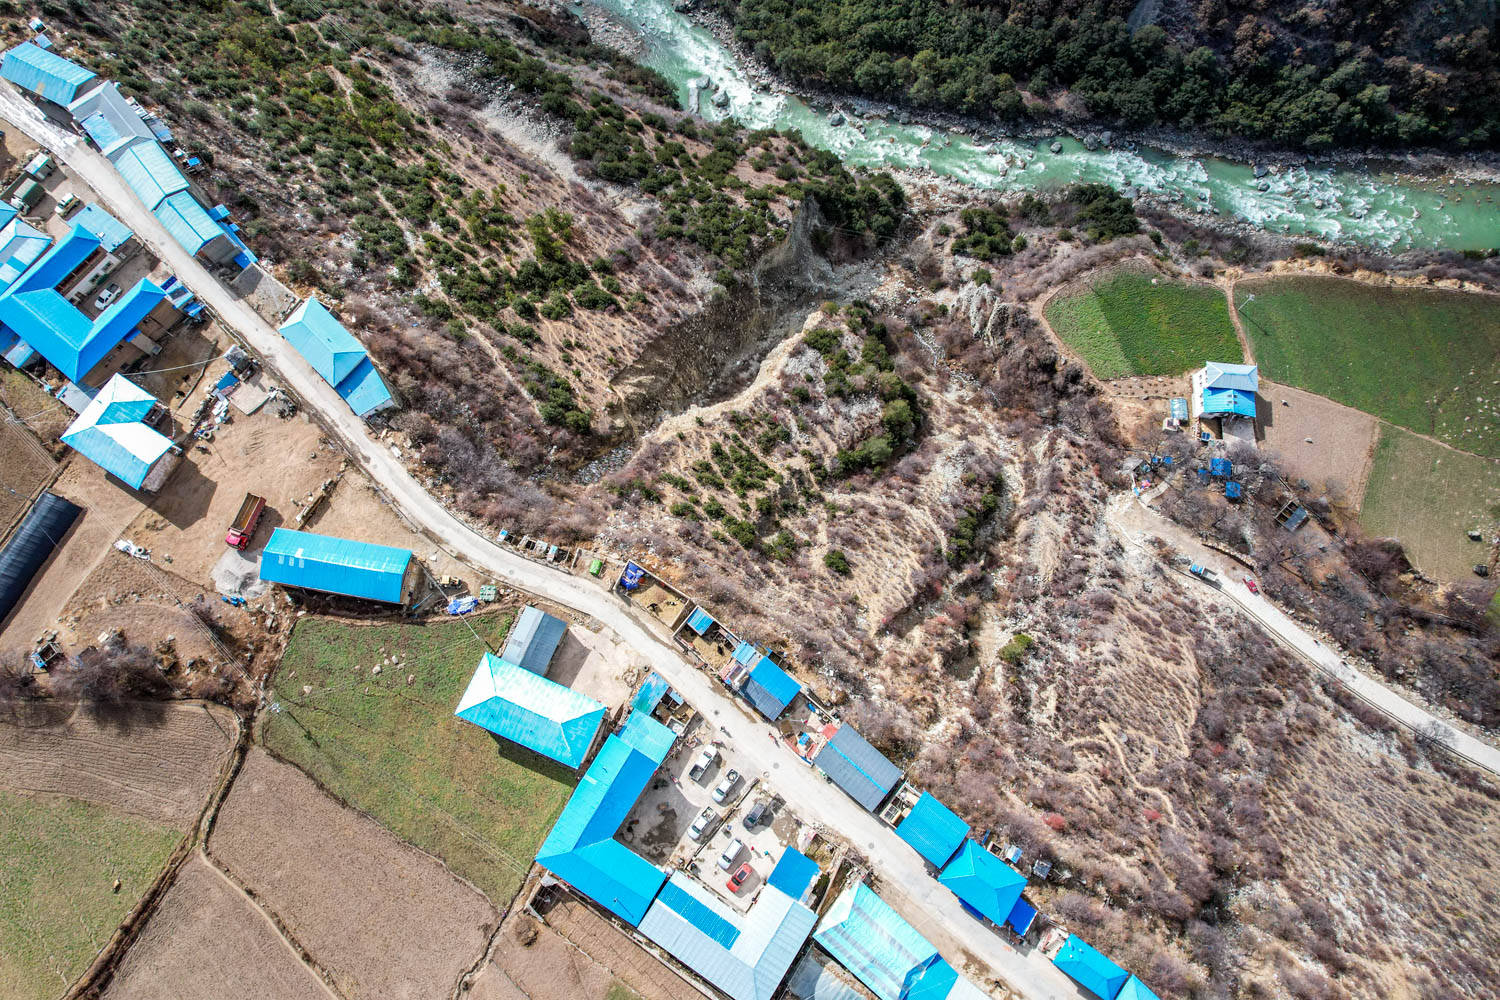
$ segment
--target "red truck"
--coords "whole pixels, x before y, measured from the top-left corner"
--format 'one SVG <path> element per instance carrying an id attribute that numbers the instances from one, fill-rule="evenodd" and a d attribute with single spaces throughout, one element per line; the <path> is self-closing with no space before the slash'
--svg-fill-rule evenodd
<path id="1" fill-rule="evenodd" d="M 266 502 L 264 498 L 254 494 L 247 493 L 241 506 L 225 537 L 226 544 L 241 551 L 247 547 L 254 533 L 257 524 L 266 506 Z"/>

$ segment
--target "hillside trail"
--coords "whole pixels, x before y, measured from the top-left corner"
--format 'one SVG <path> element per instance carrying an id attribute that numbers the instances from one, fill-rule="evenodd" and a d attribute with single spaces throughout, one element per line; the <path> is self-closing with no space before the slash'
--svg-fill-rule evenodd
<path id="1" fill-rule="evenodd" d="M 1224 585 L 1215 586 L 1183 572 L 1182 579 L 1193 582 L 1199 594 L 1220 607 L 1244 613 L 1281 644 L 1387 716 L 1421 736 L 1437 742 L 1457 756 L 1500 777 L 1500 749 L 1460 729 L 1355 668 L 1334 644 L 1327 645 L 1303 628 L 1262 595 L 1253 593 L 1239 581 L 1245 570 L 1203 545 L 1191 531 L 1165 518 L 1128 493 L 1113 498 L 1106 509 L 1106 522 L 1119 538 L 1155 558 L 1145 541 L 1153 536 L 1163 539 L 1192 561 L 1215 569 Z"/>
<path id="2" fill-rule="evenodd" d="M 222 284 L 176 242 L 131 191 L 107 159 L 49 121 L 8 85 L 0 85 L 0 114 L 43 146 L 95 191 L 105 208 L 133 229 L 138 239 L 206 303 L 222 323 L 253 349 L 356 461 L 384 498 L 414 528 L 457 559 L 500 583 L 535 595 L 592 618 L 631 646 L 740 751 L 754 772 L 769 780 L 806 821 L 854 841 L 888 885 L 901 891 L 903 916 L 921 924 L 936 925 L 972 959 L 1028 1000 L 1077 1000 L 1076 985 L 1037 949 L 1020 950 L 965 912 L 957 897 L 929 874 L 925 863 L 889 826 L 837 791 L 723 689 L 719 682 L 684 658 L 665 636 L 637 617 L 625 600 L 600 586 L 502 548 L 450 512 L 423 489 L 399 458 L 373 437 L 368 427 L 269 323 Z M 949 960 L 961 964 L 963 956 L 953 952 Z"/>

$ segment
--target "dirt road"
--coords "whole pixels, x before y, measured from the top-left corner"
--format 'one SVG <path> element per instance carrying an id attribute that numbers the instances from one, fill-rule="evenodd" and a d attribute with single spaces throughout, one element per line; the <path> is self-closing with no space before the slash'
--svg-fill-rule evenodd
<path id="1" fill-rule="evenodd" d="M 165 231 L 102 155 L 52 124 L 8 85 L 0 85 L 0 114 L 45 147 L 95 190 L 104 206 L 134 230 L 138 238 L 161 259 L 217 314 L 221 322 L 242 337 L 331 429 L 393 504 L 431 539 L 506 583 L 595 618 L 638 652 L 686 698 L 712 720 L 803 817 L 854 840 L 884 879 L 908 901 L 892 900 L 917 927 L 937 936 L 933 924 L 1029 1000 L 1076 1000 L 1079 992 L 1072 982 L 1034 948 L 1022 953 L 963 911 L 956 897 L 928 875 L 919 856 L 876 818 L 836 790 L 771 735 L 770 727 L 754 720 L 717 685 L 631 616 L 625 604 L 593 584 L 514 555 L 463 524 L 424 491 L 397 457 L 370 436 L 369 429 L 265 320 L 221 285 Z"/>
<path id="2" fill-rule="evenodd" d="M 1224 585 L 1219 588 L 1193 579 L 1200 596 L 1241 611 L 1310 664 L 1335 679 L 1390 718 L 1440 742 L 1475 765 L 1500 776 L 1500 750 L 1456 728 L 1347 663 L 1338 648 L 1324 645 L 1262 595 L 1251 593 L 1240 580 L 1246 571 L 1201 544 L 1192 532 L 1158 514 L 1128 494 L 1112 500 L 1107 516 L 1110 526 L 1125 541 L 1145 550 L 1145 539 L 1154 536 L 1164 539 L 1194 561 L 1216 569 Z"/>

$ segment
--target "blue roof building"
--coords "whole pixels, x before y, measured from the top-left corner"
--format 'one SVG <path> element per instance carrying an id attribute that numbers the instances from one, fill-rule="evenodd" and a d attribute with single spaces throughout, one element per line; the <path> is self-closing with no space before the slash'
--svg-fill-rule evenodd
<path id="1" fill-rule="evenodd" d="M 1258 366 L 1252 365 L 1207 362 L 1203 371 L 1201 409 L 1204 416 L 1255 416 L 1255 404 L 1258 391 Z"/>
<path id="2" fill-rule="evenodd" d="M 1088 991 L 1104 1000 L 1115 1000 L 1129 978 L 1129 974 L 1076 935 L 1071 935 L 1053 958 L 1054 964 Z"/>
<path id="3" fill-rule="evenodd" d="M 537 862 L 581 893 L 634 926 L 642 922 L 667 874 L 612 838 L 635 802 L 665 758 L 675 737 L 671 730 L 642 713 L 633 711 L 621 733 L 609 737 L 578 785 L 537 854 Z"/>
<path id="4" fill-rule="evenodd" d="M 417 565 L 409 550 L 277 527 L 261 556 L 260 575 L 263 580 L 307 589 L 397 604 L 405 602 L 408 577 Z"/>
<path id="5" fill-rule="evenodd" d="M 112 254 L 117 251 L 134 236 L 133 232 L 123 223 L 113 217 L 96 203 L 91 202 L 71 218 L 72 224 L 80 227 L 98 238 L 102 249 Z"/>
<path id="6" fill-rule="evenodd" d="M 239 252 L 222 225 L 211 218 L 209 213 L 187 189 L 166 195 L 152 212 L 176 242 L 192 255 L 201 256 L 213 263 L 219 263 L 231 259 Z"/>
<path id="7" fill-rule="evenodd" d="M 121 342 L 134 334 L 138 325 L 166 296 L 165 291 L 146 278 L 140 281 L 92 321 L 57 292 L 57 286 L 86 265 L 90 258 L 101 251 L 101 238 L 75 224 L 64 238 L 47 251 L 25 274 L 0 296 L 0 324 L 24 341 L 70 380 L 78 384 Z"/>
<path id="8" fill-rule="evenodd" d="M 689 617 L 687 624 L 696 634 L 703 635 L 714 624 L 714 620 L 702 607 L 696 607 Z"/>
<path id="9" fill-rule="evenodd" d="M 137 194 L 148 210 L 154 210 L 169 195 L 188 189 L 189 183 L 173 163 L 170 157 L 159 143 L 153 141 L 135 144 L 119 152 L 114 161 L 117 169 L 130 188 Z"/>
<path id="10" fill-rule="evenodd" d="M 775 721 L 802 690 L 800 683 L 791 677 L 767 656 L 761 656 L 755 663 L 741 691 L 742 695 L 767 719 Z"/>
<path id="11" fill-rule="evenodd" d="M 350 406 L 357 415 L 364 417 L 394 404 L 393 398 L 361 345 L 314 296 L 299 306 L 280 327 L 280 332 L 317 372 Z"/>
<path id="12" fill-rule="evenodd" d="M 941 958 L 936 948 L 862 882 L 846 889 L 825 914 L 812 938 L 881 1000 L 978 1000 L 985 995 Z"/>
<path id="13" fill-rule="evenodd" d="M 61 436 L 61 440 L 134 489 L 145 487 L 154 467 L 168 454 L 173 441 L 143 421 L 159 401 L 120 374 L 115 374 Z"/>
<path id="14" fill-rule="evenodd" d="M 792 848 L 786 848 L 767 879 L 767 884 L 776 888 L 792 898 L 800 900 L 811 886 L 819 873 L 818 865 L 804 854 Z"/>
<path id="15" fill-rule="evenodd" d="M 736 662 L 748 666 L 754 663 L 761 654 L 751 642 L 741 640 L 737 645 L 732 654 L 732 659 Z"/>
<path id="16" fill-rule="evenodd" d="M 1031 927 L 1037 915 L 1037 909 L 1023 898 L 1018 897 L 1005 921 L 1015 933 L 1024 937 Z"/>
<path id="17" fill-rule="evenodd" d="M 523 610 L 510 631 L 502 656 L 507 661 L 534 673 L 544 676 L 548 673 L 551 660 L 567 629 L 566 623 L 528 604 Z"/>
<path id="18" fill-rule="evenodd" d="M 958 855 L 946 865 L 938 879 L 964 903 L 990 921 L 998 925 L 1007 919 L 1019 900 L 1027 881 L 1022 875 L 971 839 L 965 841 Z"/>
<path id="19" fill-rule="evenodd" d="M 903 773 L 870 745 L 851 725 L 843 724 L 812 762 L 853 798 L 871 812 L 875 812 Z"/>
<path id="20" fill-rule="evenodd" d="M 1203 393 L 1201 410 L 1204 415 L 1209 417 L 1230 415 L 1253 417 L 1256 411 L 1254 395 L 1249 395 L 1236 390 L 1214 390 L 1206 389 Z"/>
<path id="21" fill-rule="evenodd" d="M 926 860 L 935 867 L 942 868 L 953 856 L 970 832 L 970 826 L 930 793 L 924 791 L 911 810 L 896 828 L 897 835 L 915 849 Z"/>
<path id="22" fill-rule="evenodd" d="M 73 102 L 78 96 L 96 77 L 95 73 L 31 42 L 24 42 L 6 51 L 0 65 L 0 76 L 21 88 L 56 104 L 65 106 Z"/>
<path id="23" fill-rule="evenodd" d="M 70 103 L 68 110 L 74 119 L 104 155 L 112 160 L 125 148 L 140 142 L 154 142 L 156 137 L 142 118 L 139 111 L 121 92 L 115 82 L 108 82 Z"/>
<path id="24" fill-rule="evenodd" d="M 1115 1000 L 1160 1000 L 1138 977 L 1131 975 L 1125 985 L 1117 996 Z"/>
<path id="25" fill-rule="evenodd" d="M 733 1000 L 771 1000 L 817 920 L 815 912 L 770 884 L 763 889 L 747 913 L 736 912 L 695 881 L 680 873 L 673 873 L 639 924 L 639 930 Z"/>
<path id="26" fill-rule="evenodd" d="M 27 269 L 33 265 L 52 244 L 52 238 L 21 219 L 13 217 L 0 230 L 0 291 L 7 289 L 17 281 Z"/>
<path id="27" fill-rule="evenodd" d="M 581 767 L 606 712 L 606 706 L 596 700 L 487 652 L 483 656 L 455 711 L 456 716 L 573 768 Z"/>
<path id="28" fill-rule="evenodd" d="M 631 706 L 633 710 L 650 715 L 670 689 L 669 682 L 656 671 L 651 671 L 632 700 Z"/>

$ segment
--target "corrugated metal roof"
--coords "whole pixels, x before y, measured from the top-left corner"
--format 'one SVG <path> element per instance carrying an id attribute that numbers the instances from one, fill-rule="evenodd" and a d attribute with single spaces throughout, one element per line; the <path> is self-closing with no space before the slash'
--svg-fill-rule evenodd
<path id="1" fill-rule="evenodd" d="M 732 655 L 732 659 L 736 662 L 748 665 L 755 661 L 760 654 L 753 644 L 747 641 L 742 640 L 737 645 Z"/>
<path id="2" fill-rule="evenodd" d="M 1086 989 L 1104 1000 L 1116 1000 L 1130 975 L 1076 935 L 1071 935 L 1053 959 L 1055 965 Z"/>
<path id="3" fill-rule="evenodd" d="M 814 763 L 837 784 L 868 810 L 874 812 L 901 776 L 902 772 L 868 743 L 852 726 L 844 723 L 814 759 Z"/>
<path id="4" fill-rule="evenodd" d="M 459 717 L 573 768 L 581 767 L 606 712 L 606 706 L 594 699 L 488 653 L 484 654 L 454 714 Z"/>
<path id="5" fill-rule="evenodd" d="M 370 359 L 367 355 L 343 381 L 335 387 L 337 393 L 350 407 L 357 416 L 364 417 L 394 402 L 392 395 Z"/>
<path id="6" fill-rule="evenodd" d="M 632 701 L 632 708 L 648 715 L 652 712 L 669 689 L 669 685 L 666 679 L 653 670 L 645 680 Z"/>
<path id="7" fill-rule="evenodd" d="M 123 376 L 116 373 L 61 436 L 61 440 L 133 488 L 139 489 L 153 466 L 171 447 L 171 440 L 142 421 L 158 400 Z"/>
<path id="8" fill-rule="evenodd" d="M 1030 928 L 1037 914 L 1036 908 L 1023 898 L 1018 898 L 1004 921 L 1018 934 L 1025 935 Z"/>
<path id="9" fill-rule="evenodd" d="M 529 604 L 522 610 L 508 636 L 502 655 L 504 659 L 529 671 L 545 676 L 557 647 L 566 633 L 567 623 Z"/>
<path id="10" fill-rule="evenodd" d="M 836 972 L 837 963 L 824 958 L 820 952 L 809 950 L 794 967 L 787 981 L 787 987 L 791 996 L 804 1000 L 865 1000 L 865 994 L 846 983 Z"/>
<path id="11" fill-rule="evenodd" d="M 9 287 L 51 247 L 52 238 L 21 219 L 14 219 L 0 229 L 0 292 Z"/>
<path id="12" fill-rule="evenodd" d="M 153 210 L 169 195 L 189 188 L 188 182 L 158 142 L 141 142 L 121 151 L 115 158 L 116 167 L 126 182 L 140 198 L 148 210 Z"/>
<path id="13" fill-rule="evenodd" d="M 46 562 L 81 512 L 81 508 L 50 492 L 43 492 L 0 553 L 0 622 L 4 621 L 21 599 L 35 575 Z"/>
<path id="14" fill-rule="evenodd" d="M 819 867 L 814 861 L 795 849 L 786 848 L 767 879 L 767 883 L 795 899 L 801 900 L 804 894 L 819 874 Z"/>
<path id="15" fill-rule="evenodd" d="M 674 873 L 639 925 L 640 931 L 734 1000 L 771 1000 L 817 920 L 815 913 L 775 887 L 765 886 L 748 912 L 739 915 L 687 875 Z"/>
<path id="16" fill-rule="evenodd" d="M 667 874 L 612 838 L 659 765 L 664 761 L 675 737 L 671 730 L 640 712 L 632 712 L 620 734 L 610 736 L 578 785 L 537 854 L 537 862 L 584 894 L 631 924 L 640 924 Z"/>
<path id="17" fill-rule="evenodd" d="M 1159 1000 L 1156 994 L 1147 987 L 1138 977 L 1131 975 L 1125 985 L 1117 996 L 1116 1000 Z"/>
<path id="18" fill-rule="evenodd" d="M 60 105 L 66 105 L 76 100 L 79 89 L 97 77 L 92 71 L 30 42 L 23 42 L 6 52 L 0 64 L 0 76 L 19 86 Z"/>
<path id="19" fill-rule="evenodd" d="M 755 664 L 743 692 L 755 708 L 772 721 L 776 720 L 801 690 L 801 685 L 767 657 L 762 656 Z"/>
<path id="20" fill-rule="evenodd" d="M 208 213 L 189 191 L 181 190 L 166 196 L 152 211 L 168 232 L 188 253 L 195 255 L 214 240 L 224 235 L 220 226 L 210 218 Z"/>
<path id="21" fill-rule="evenodd" d="M 117 84 L 110 81 L 69 104 L 69 112 L 106 156 L 112 158 L 121 150 L 136 142 L 154 141 L 155 137 L 136 109 L 120 92 Z"/>
<path id="22" fill-rule="evenodd" d="M 1204 389 L 1201 408 L 1203 413 L 1210 415 L 1227 413 L 1245 416 L 1254 416 L 1256 412 L 1254 395 L 1231 389 Z"/>
<path id="23" fill-rule="evenodd" d="M 327 592 L 393 603 L 401 602 L 404 575 L 413 555 L 409 550 L 280 528 L 276 528 L 261 557 L 260 574 L 263 580 Z"/>
<path id="24" fill-rule="evenodd" d="M 1206 362 L 1205 367 L 1205 388 L 1236 390 L 1253 394 L 1258 393 L 1258 366 L 1232 363 Z"/>
<path id="25" fill-rule="evenodd" d="M 115 218 L 96 203 L 90 202 L 72 218 L 72 223 L 97 237 L 104 250 L 113 253 L 134 236 L 133 232 L 126 225 Z"/>
<path id="26" fill-rule="evenodd" d="M 352 373 L 366 354 L 365 349 L 316 297 L 310 297 L 297 308 L 280 327 L 280 332 L 303 356 L 320 376 L 332 386 L 336 386 Z"/>
<path id="27" fill-rule="evenodd" d="M 687 622 L 688 626 L 699 635 L 703 635 L 714 623 L 714 620 L 703 608 L 699 607 L 694 609 Z"/>
<path id="28" fill-rule="evenodd" d="M 824 915 L 812 938 L 881 1000 L 906 1000 L 907 991 L 931 965 L 941 960 L 936 948 L 862 882 L 846 889 Z"/>
<path id="29" fill-rule="evenodd" d="M 896 833 L 930 863 L 939 868 L 948 863 L 970 832 L 970 826 L 930 793 L 924 791 L 912 809 L 896 828 Z"/>
<path id="30" fill-rule="evenodd" d="M 1009 915 L 1026 884 L 1023 876 L 971 839 L 964 841 L 960 852 L 943 870 L 938 880 L 950 889 L 959 899 L 996 924 L 1002 923 Z"/>

